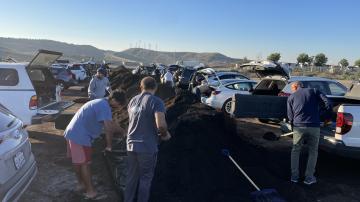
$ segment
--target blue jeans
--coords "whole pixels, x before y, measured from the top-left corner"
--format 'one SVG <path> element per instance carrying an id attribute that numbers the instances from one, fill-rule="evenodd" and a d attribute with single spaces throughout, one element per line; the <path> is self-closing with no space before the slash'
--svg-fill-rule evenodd
<path id="1" fill-rule="evenodd" d="M 306 140 L 308 147 L 308 158 L 306 170 L 305 175 L 306 178 L 309 178 L 314 177 L 315 169 L 317 161 L 318 153 L 318 149 L 320 134 L 320 128 L 318 127 L 294 127 L 293 132 L 294 130 L 293 139 L 293 145 L 291 155 L 291 172 L 292 178 L 299 178 L 299 160 L 301 151 L 304 141 L 305 140 Z"/>
<path id="2" fill-rule="evenodd" d="M 140 153 L 128 151 L 127 154 L 127 168 L 126 185 L 124 195 L 124 202 L 133 202 L 135 197 L 136 192 L 137 190 L 137 202 L 146 202 L 149 200 L 151 184 L 154 174 L 156 164 L 157 160 L 157 153 Z"/>

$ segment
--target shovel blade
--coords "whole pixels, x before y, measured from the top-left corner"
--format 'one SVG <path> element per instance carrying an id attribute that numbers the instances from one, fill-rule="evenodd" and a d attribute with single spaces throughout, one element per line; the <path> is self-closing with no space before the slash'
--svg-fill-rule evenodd
<path id="1" fill-rule="evenodd" d="M 256 191 L 251 193 L 251 198 L 253 202 L 286 202 L 285 199 L 283 199 L 275 189 L 262 189 L 264 190 Z"/>

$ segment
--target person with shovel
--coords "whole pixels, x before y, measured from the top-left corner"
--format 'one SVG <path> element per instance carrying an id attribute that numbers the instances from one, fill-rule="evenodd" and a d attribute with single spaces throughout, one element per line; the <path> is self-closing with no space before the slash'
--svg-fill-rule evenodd
<path id="1" fill-rule="evenodd" d="M 320 116 L 321 110 L 330 111 L 331 107 L 329 102 L 325 95 L 323 95 L 318 89 L 302 88 L 302 82 L 295 82 L 291 84 L 292 95 L 290 95 L 287 101 L 287 108 L 288 118 L 293 130 L 293 146 L 291 154 L 291 182 L 297 183 L 299 179 L 299 160 L 302 147 L 305 139 L 308 146 L 308 158 L 306 170 L 304 183 L 308 185 L 316 183 L 317 181 L 316 177 L 314 176 L 318 153 L 318 147 L 320 135 Z"/>
<path id="2" fill-rule="evenodd" d="M 123 92 L 115 91 L 110 95 L 109 99 L 96 99 L 88 102 L 81 107 L 76 113 L 64 131 L 64 136 L 67 142 L 67 156 L 72 159 L 73 166 L 78 180 L 78 191 L 85 191 L 84 195 L 85 199 L 92 199 L 92 200 L 104 198 L 107 196 L 97 193 L 93 185 L 90 167 L 91 163 L 92 143 L 95 138 L 99 137 L 104 128 L 105 134 L 106 146 L 105 151 L 111 152 L 112 146 L 112 136 L 116 133 L 126 133 L 119 126 L 112 121 L 112 109 L 113 109 L 126 105 L 126 97 Z"/>
<path id="3" fill-rule="evenodd" d="M 171 137 L 168 131 L 165 116 L 165 106 L 163 101 L 154 95 L 157 89 L 157 84 L 154 78 L 150 77 L 145 77 L 141 82 L 140 86 L 141 90 L 140 94 L 131 99 L 128 105 L 129 123 L 127 141 L 127 176 L 124 197 L 124 202 L 133 202 L 137 191 L 137 202 L 147 202 L 149 199 L 151 183 L 153 178 L 157 159 L 158 146 L 159 142 L 159 138 L 164 141 L 168 141 Z"/>

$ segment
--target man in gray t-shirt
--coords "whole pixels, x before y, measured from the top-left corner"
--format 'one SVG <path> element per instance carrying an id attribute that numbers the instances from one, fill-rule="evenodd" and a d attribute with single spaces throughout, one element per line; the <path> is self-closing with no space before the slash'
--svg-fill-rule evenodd
<path id="1" fill-rule="evenodd" d="M 133 202 L 136 193 L 136 189 L 138 185 L 137 201 L 142 202 L 147 202 L 149 198 L 151 183 L 154 173 L 157 157 L 159 140 L 168 141 L 171 137 L 167 129 L 165 117 L 165 110 L 164 102 L 159 98 L 154 95 L 156 91 L 157 87 L 156 81 L 151 77 L 145 77 L 141 82 L 140 86 L 142 91 L 140 94 L 131 99 L 128 105 L 129 123 L 127 141 L 127 152 L 128 156 L 127 169 L 127 176 L 125 192 L 125 202 Z"/>

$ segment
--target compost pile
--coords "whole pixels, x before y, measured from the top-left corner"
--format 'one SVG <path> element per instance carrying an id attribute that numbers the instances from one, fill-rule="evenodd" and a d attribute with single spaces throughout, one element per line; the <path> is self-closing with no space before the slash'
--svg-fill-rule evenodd
<path id="1" fill-rule="evenodd" d="M 221 149 L 226 148 L 229 141 L 227 137 L 233 134 L 232 127 L 228 126 L 223 113 L 214 110 L 198 102 L 195 96 L 189 92 L 178 90 L 174 98 L 165 88 L 160 87 L 158 94 L 160 94 L 164 100 L 167 109 L 166 116 L 167 121 L 172 138 L 169 142 L 161 142 L 158 157 L 158 162 L 153 181 L 150 201 L 157 202 L 186 201 L 249 201 L 249 192 L 253 190 L 226 157 L 221 154 Z M 125 169 L 126 161 L 125 141 L 121 140 L 114 140 L 113 152 L 109 157 L 116 186 L 120 194 L 124 191 L 126 173 Z M 138 93 L 140 89 L 136 89 L 141 78 L 130 73 L 125 69 L 120 69 L 119 73 L 112 77 L 112 87 L 123 90 L 129 94 Z M 114 118 L 124 127 L 128 125 L 127 110 L 124 108 L 114 112 Z M 252 154 L 244 159 L 252 164 L 257 161 Z M 248 148 L 244 148 L 244 151 L 249 152 Z"/>
<path id="2" fill-rule="evenodd" d="M 242 191 L 238 189 L 243 182 L 234 176 L 236 172 L 227 159 L 220 152 L 227 144 L 224 138 L 227 129 L 224 114 L 216 111 L 200 103 L 196 103 L 195 98 L 190 93 L 182 91 L 175 98 L 166 103 L 167 107 L 167 119 L 172 139 L 168 142 L 161 143 L 158 158 L 158 162 L 153 182 L 151 200 L 155 202 L 167 201 L 244 201 L 244 198 L 248 198 L 248 189 Z"/>
<path id="3" fill-rule="evenodd" d="M 132 97 L 133 97 L 140 93 L 140 83 L 141 79 L 145 77 L 144 75 L 134 74 L 128 69 L 122 66 L 119 66 L 110 73 L 109 79 L 112 90 L 119 90 L 124 92 L 129 102 Z M 175 96 L 175 90 L 167 85 L 159 84 L 157 89 L 156 95 L 164 100 L 168 100 Z M 113 111 L 113 117 L 122 127 L 126 128 L 128 124 L 128 115 L 125 107 Z"/>

